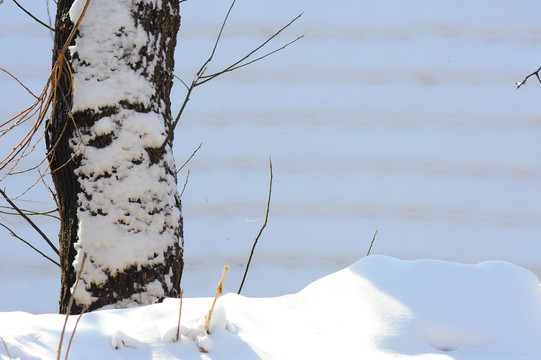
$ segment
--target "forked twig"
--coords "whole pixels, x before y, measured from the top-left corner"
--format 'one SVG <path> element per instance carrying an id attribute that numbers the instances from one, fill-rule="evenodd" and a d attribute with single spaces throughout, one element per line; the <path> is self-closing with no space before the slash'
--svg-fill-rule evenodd
<path id="1" fill-rule="evenodd" d="M 261 49 L 273 39 L 290 26 L 304 14 L 301 13 L 284 26 L 253 50 L 242 58 L 226 68 L 220 71 L 213 74 L 207 75 L 203 75 L 201 72 L 200 78 L 206 80 L 202 81 L 198 81 L 198 85 L 203 84 L 222 74 L 226 73 L 245 66 L 262 59 L 278 51 L 283 49 L 304 37 L 304 35 L 300 36 L 294 40 L 288 43 L 280 48 L 273 51 L 265 55 L 244 64 L 241 62 L 245 61 L 258 51 Z"/>
<path id="2" fill-rule="evenodd" d="M 245 271 L 239 288 L 237 294 L 240 294 L 252 259 L 256 246 L 261 235 L 267 224 L 268 220 L 270 205 L 272 189 L 273 176 L 272 163 L 270 156 L 269 158 L 270 176 L 268 198 L 267 205 L 264 223 L 261 228 L 257 236 L 254 241 L 248 261 L 246 265 Z"/>
<path id="3" fill-rule="evenodd" d="M 539 67 L 536 71 L 526 76 L 522 82 L 517 82 L 516 84 L 517 88 L 516 86 L 517 91 L 522 85 L 524 85 L 529 78 L 535 75 L 541 84 L 541 78 L 539 74 L 540 70 L 541 72 L 541 67 Z"/>

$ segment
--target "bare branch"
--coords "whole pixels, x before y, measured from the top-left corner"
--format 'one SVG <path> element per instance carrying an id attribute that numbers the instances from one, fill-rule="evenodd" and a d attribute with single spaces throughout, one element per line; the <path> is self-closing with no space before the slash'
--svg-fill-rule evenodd
<path id="1" fill-rule="evenodd" d="M 33 19 L 50 30 L 50 31 L 54 32 L 55 30 L 48 25 L 43 22 L 37 18 L 32 14 L 24 8 L 15 0 L 12 1 L 22 10 Z"/>
<path id="2" fill-rule="evenodd" d="M 269 156 L 270 177 L 269 186 L 269 190 L 267 204 L 265 219 L 264 223 L 261 228 L 257 236 L 254 241 L 248 261 L 246 265 L 245 271 L 237 294 L 240 294 L 247 274 L 254 252 L 255 248 L 260 237 L 267 224 L 270 206 L 272 187 L 273 175 L 271 158 Z"/>
<path id="3" fill-rule="evenodd" d="M 172 140 L 174 131 L 195 87 L 203 84 L 223 74 L 243 67 L 263 59 L 272 54 L 284 49 L 305 36 L 303 35 L 281 47 L 255 59 L 250 61 L 246 61 L 266 45 L 273 39 L 290 26 L 304 14 L 300 14 L 280 29 L 260 45 L 239 60 L 222 70 L 209 75 L 204 75 L 210 62 L 211 62 L 214 56 L 230 14 L 236 0 L 233 0 L 224 19 L 213 48 L 209 57 L 200 68 L 190 86 L 176 76 L 175 77 L 181 81 L 187 89 L 187 93 L 180 109 L 173 123 L 168 132 L 167 136 L 160 148 L 160 153 L 164 151 L 166 144 Z"/>
<path id="4" fill-rule="evenodd" d="M 517 82 L 516 84 L 517 88 L 516 86 L 517 91 L 522 85 L 524 85 L 529 78 L 535 75 L 541 84 L 541 78 L 539 74 L 541 70 L 541 67 L 539 67 L 536 71 L 526 76 L 522 82 Z"/>
<path id="5" fill-rule="evenodd" d="M 4 190 L 0 189 L 0 193 L 4 198 L 12 207 L 21 216 L 37 231 L 53 250 L 58 255 L 59 255 L 59 251 L 54 245 L 42 231 L 33 221 L 20 210 L 6 194 Z"/>

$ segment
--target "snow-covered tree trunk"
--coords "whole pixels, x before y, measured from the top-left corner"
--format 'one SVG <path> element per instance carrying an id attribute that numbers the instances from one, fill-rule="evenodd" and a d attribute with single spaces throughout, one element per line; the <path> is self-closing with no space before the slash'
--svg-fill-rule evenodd
<path id="1" fill-rule="evenodd" d="M 181 205 L 177 189 L 176 171 L 170 142 L 162 147 L 171 123 L 170 96 L 176 39 L 180 21 L 178 0 L 92 0 L 66 55 L 71 71 L 65 66 L 57 86 L 51 117 L 47 132 L 47 143 L 61 214 L 60 245 L 62 276 L 60 311 L 65 314 L 78 274 L 81 280 L 75 292 L 72 314 L 86 306 L 91 310 L 110 304 L 123 306 L 138 303 L 148 303 L 166 296 L 178 296 L 183 266 L 183 246 Z M 57 5 L 54 62 L 81 13 L 86 0 L 59 0 Z M 84 253 L 88 255 L 83 272 L 79 274 Z"/>

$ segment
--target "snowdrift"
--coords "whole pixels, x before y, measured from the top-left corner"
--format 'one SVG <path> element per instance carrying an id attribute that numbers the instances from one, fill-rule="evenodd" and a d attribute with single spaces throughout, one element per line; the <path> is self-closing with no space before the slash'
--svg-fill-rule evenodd
<path id="1" fill-rule="evenodd" d="M 204 318 L 213 298 L 189 298 L 184 300 L 180 341 L 174 342 L 179 303 L 177 299 L 167 299 L 161 304 L 136 308 L 102 310 L 82 315 L 70 350 L 69 359 L 333 359 L 341 358 L 392 359 L 541 359 L 541 297 L 537 278 L 530 271 L 506 262 L 492 261 L 469 265 L 433 260 L 406 261 L 384 256 L 373 255 L 362 259 L 349 267 L 314 282 L 298 293 L 274 298 L 249 298 L 230 293 L 221 298 L 213 315 L 209 335 L 203 329 Z M 55 359 L 64 317 L 60 315 L 36 315 L 20 312 L 0 313 L 0 333 L 13 359 Z M 63 355 L 77 317 L 73 316 L 69 320 L 63 348 Z M 8 359 L 6 351 L 2 348 L 0 359 Z"/>

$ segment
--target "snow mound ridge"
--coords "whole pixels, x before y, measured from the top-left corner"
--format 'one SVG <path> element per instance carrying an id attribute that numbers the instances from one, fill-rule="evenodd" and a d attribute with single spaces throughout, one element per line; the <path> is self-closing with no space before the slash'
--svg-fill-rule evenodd
<path id="1" fill-rule="evenodd" d="M 474 265 L 469 265 L 436 260 L 424 260 L 406 261 L 384 256 L 368 256 L 343 270 L 319 280 L 305 288 L 300 294 L 308 298 L 318 298 L 325 318 L 343 319 L 347 322 L 354 324 L 359 335 L 370 347 L 410 355 L 434 352 L 481 355 L 491 348 L 499 358 L 511 349 L 514 357 L 533 349 L 540 355 L 539 336 L 541 329 L 541 297 L 539 283 L 534 274 L 518 266 L 502 261 L 489 261 Z M 341 326 L 336 320 L 335 326 Z"/>

